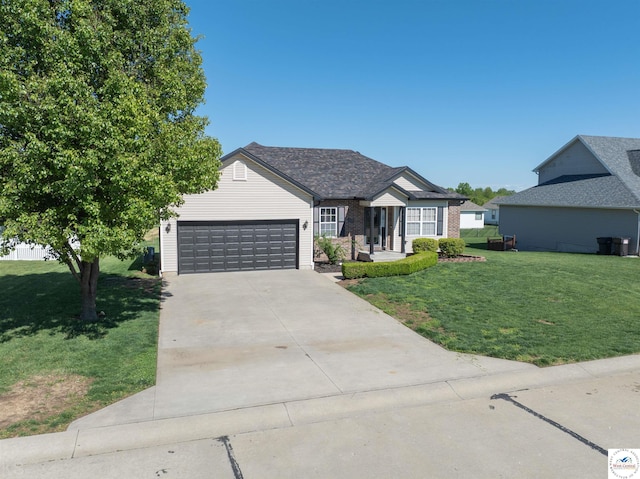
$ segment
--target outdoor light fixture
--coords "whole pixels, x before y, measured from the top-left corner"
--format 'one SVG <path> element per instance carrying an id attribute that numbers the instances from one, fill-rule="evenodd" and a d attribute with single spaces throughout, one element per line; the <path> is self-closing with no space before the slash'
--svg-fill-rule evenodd
<path id="1" fill-rule="evenodd" d="M 169 233 L 171 230 L 171 223 L 167 223 L 166 227 L 165 228 L 166 233 Z"/>
<path id="2" fill-rule="evenodd" d="M 308 222 L 306 219 L 305 221 L 302 226 L 303 226 L 303 230 L 306 230 L 308 226 Z"/>

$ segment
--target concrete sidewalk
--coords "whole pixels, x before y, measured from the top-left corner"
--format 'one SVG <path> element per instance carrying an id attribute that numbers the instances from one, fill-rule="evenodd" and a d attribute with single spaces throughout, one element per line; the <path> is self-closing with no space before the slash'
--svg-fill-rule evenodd
<path id="1" fill-rule="evenodd" d="M 195 478 L 389 478 L 457 477 L 461 478 L 530 477 L 596 478 L 607 477 L 607 458 L 602 449 L 639 447 L 640 414 L 637 406 L 640 395 L 640 362 L 637 355 L 623 358 L 522 372 L 517 380 L 512 373 L 413 387 L 268 405 L 210 414 L 95 428 L 0 441 L 0 477 L 42 479 L 99 477 L 116 479 L 146 477 Z M 495 395 L 502 392 L 532 410 L 526 411 Z M 513 391 L 499 389 L 502 385 L 519 383 L 530 387 Z M 561 425 L 561 429 L 550 424 L 549 420 Z"/>
<path id="2" fill-rule="evenodd" d="M 197 275 L 168 278 L 161 313 L 157 386 L 73 423 L 67 432 L 0 441 L 0 477 L 189 477 L 249 478 L 306 477 L 606 477 L 606 456 L 518 407 L 504 397 L 490 399 L 502 392 L 555 419 L 606 447 L 640 447 L 638 401 L 640 397 L 640 355 L 541 369 L 530 365 L 448 352 L 419 336 L 386 315 L 315 272 L 287 271 L 279 272 Z"/>

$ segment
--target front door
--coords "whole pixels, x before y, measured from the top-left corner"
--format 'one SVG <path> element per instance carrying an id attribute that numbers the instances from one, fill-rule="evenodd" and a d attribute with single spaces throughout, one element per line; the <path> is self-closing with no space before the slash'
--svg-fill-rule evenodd
<path id="1" fill-rule="evenodd" d="M 367 207 L 365 210 L 365 241 L 366 245 L 371 245 L 371 237 L 373 237 L 373 246 L 384 249 L 386 248 L 386 207 Z M 371 230 L 371 214 L 373 211 L 373 233 Z"/>

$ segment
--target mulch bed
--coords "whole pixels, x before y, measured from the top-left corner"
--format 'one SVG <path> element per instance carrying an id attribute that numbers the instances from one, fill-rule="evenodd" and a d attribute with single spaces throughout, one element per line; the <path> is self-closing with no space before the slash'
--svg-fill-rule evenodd
<path id="1" fill-rule="evenodd" d="M 324 262 L 315 262 L 314 270 L 319 273 L 341 273 L 342 269 L 341 265 L 336 264 L 332 265 L 328 263 Z"/>

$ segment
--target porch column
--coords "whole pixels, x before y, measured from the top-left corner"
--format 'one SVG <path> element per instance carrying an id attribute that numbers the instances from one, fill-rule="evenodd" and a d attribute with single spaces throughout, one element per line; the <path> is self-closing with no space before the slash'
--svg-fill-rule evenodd
<path id="1" fill-rule="evenodd" d="M 374 240 L 373 236 L 374 232 L 374 221 L 375 211 L 374 207 L 367 207 L 369 208 L 370 218 L 370 223 L 369 227 L 370 227 L 369 233 L 370 249 L 370 255 L 374 255 Z"/>
<path id="2" fill-rule="evenodd" d="M 404 206 L 400 207 L 400 217 L 401 239 L 401 253 L 406 253 L 405 241 L 406 229 L 406 208 L 407 207 Z"/>

